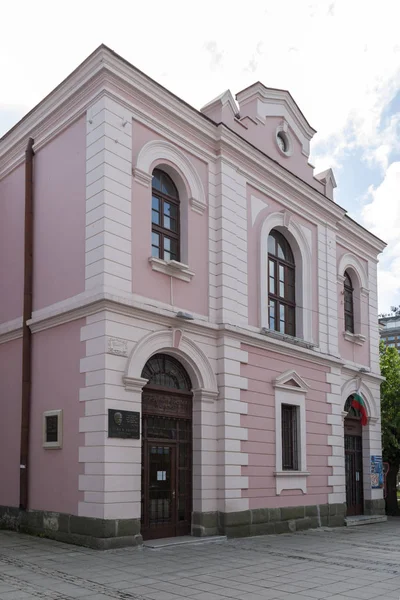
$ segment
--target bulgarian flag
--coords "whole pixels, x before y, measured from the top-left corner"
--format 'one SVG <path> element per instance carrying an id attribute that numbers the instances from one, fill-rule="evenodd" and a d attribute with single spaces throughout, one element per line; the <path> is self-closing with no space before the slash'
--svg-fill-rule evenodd
<path id="1" fill-rule="evenodd" d="M 367 425 L 368 421 L 368 417 L 366 407 L 363 398 L 357 393 L 352 394 L 352 399 L 351 406 L 357 410 L 361 413 L 361 422 L 362 426 L 363 426 Z"/>

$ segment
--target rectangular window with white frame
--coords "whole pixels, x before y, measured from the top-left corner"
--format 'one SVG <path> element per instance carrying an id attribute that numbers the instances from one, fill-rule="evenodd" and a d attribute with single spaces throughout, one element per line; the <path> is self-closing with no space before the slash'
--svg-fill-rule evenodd
<path id="1" fill-rule="evenodd" d="M 276 455 L 276 469 L 274 473 L 276 480 L 276 492 L 278 496 L 284 490 L 290 490 L 301 489 L 303 493 L 307 493 L 307 478 L 309 474 L 307 470 L 306 443 L 306 396 L 308 389 L 307 383 L 294 371 L 287 371 L 280 376 L 274 381 L 275 395 Z"/>
<path id="2" fill-rule="evenodd" d="M 42 444 L 45 449 L 62 449 L 63 425 L 62 420 L 63 410 L 52 410 L 43 412 L 43 419 L 42 430 L 43 440 Z"/>

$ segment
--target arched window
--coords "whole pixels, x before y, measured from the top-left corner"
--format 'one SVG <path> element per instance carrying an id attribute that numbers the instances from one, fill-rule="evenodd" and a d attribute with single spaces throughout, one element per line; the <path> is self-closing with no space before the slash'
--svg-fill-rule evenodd
<path id="1" fill-rule="evenodd" d="M 354 312 L 353 291 L 354 291 L 351 279 L 347 271 L 344 274 L 344 307 L 345 327 L 345 331 L 352 333 L 354 333 Z"/>
<path id="2" fill-rule="evenodd" d="M 359 410 L 351 406 L 353 398 L 353 395 L 350 395 L 347 399 L 344 407 L 344 411 L 346 412 L 348 417 L 353 417 L 361 419 L 361 414 Z"/>
<path id="3" fill-rule="evenodd" d="M 269 329 L 290 335 L 295 337 L 295 266 L 293 254 L 289 244 L 282 234 L 275 230 L 271 230 L 268 239 L 268 279 Z"/>
<path id="4" fill-rule="evenodd" d="M 160 386 L 164 388 L 190 391 L 192 387 L 190 379 L 184 367 L 174 357 L 163 354 L 156 354 L 149 359 L 142 371 L 141 377 L 147 379 L 150 386 Z"/>
<path id="5" fill-rule="evenodd" d="M 175 260 L 180 261 L 180 214 L 179 196 L 176 188 L 171 178 L 164 172 L 158 169 L 153 170 L 152 185 L 152 256 L 167 261 Z"/>

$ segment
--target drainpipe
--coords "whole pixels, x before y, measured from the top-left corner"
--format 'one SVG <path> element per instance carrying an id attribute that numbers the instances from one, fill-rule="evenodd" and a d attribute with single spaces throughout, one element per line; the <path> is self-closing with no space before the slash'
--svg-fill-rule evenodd
<path id="1" fill-rule="evenodd" d="M 33 138 L 29 138 L 25 154 L 25 220 L 24 243 L 24 288 L 22 338 L 22 384 L 21 417 L 20 465 L 20 509 L 26 510 L 28 506 L 29 444 L 31 389 L 31 363 L 32 349 L 31 332 L 27 322 L 32 316 L 33 261 L 33 159 L 34 155 L 33 146 L 34 142 Z"/>

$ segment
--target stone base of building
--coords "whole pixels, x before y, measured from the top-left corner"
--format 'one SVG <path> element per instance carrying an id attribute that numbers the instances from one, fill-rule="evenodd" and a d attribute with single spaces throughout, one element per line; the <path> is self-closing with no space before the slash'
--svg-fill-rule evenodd
<path id="1" fill-rule="evenodd" d="M 0 506 L 0 529 L 6 529 L 46 537 L 67 543 L 98 549 L 109 549 L 142 544 L 142 537 L 140 533 L 140 519 L 123 519 L 115 520 L 81 517 L 62 513 L 30 510 L 24 511 L 17 508 Z"/>
<path id="2" fill-rule="evenodd" d="M 9 507 L 0 507 L 0 529 L 7 529 L 46 537 L 65 542 L 97 549 L 109 549 L 142 544 L 139 519 L 101 519 L 75 516 L 61 513 L 40 511 L 25 511 Z M 331 527 L 343 526 L 345 522 L 346 504 L 326 504 L 322 505 L 257 509 L 231 513 L 213 512 L 202 513 L 194 512 L 192 519 L 192 535 L 198 537 L 217 535 L 225 535 L 229 537 L 241 537 L 272 534 L 287 533 L 326 526 Z M 365 509 L 372 512 L 367 514 L 384 514 L 384 500 L 373 500 L 366 503 Z"/>
<path id="3" fill-rule="evenodd" d="M 385 500 L 383 499 L 377 499 L 373 500 L 365 500 L 364 503 L 364 514 L 367 515 L 384 515 L 386 514 L 385 509 Z"/>
<path id="4" fill-rule="evenodd" d="M 345 526 L 346 504 L 326 504 L 322 505 L 257 509 L 231 513 L 214 512 L 210 513 L 193 513 L 192 534 L 197 536 L 224 535 L 228 537 L 240 537 L 284 533 L 299 531 L 326 526 L 330 527 Z"/>

